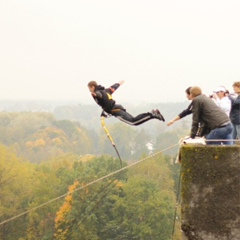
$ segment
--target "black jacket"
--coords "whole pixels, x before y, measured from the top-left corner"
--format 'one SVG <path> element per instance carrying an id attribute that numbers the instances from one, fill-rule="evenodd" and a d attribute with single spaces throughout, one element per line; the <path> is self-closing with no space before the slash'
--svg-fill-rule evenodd
<path id="1" fill-rule="evenodd" d="M 231 103 L 232 101 L 232 106 L 230 114 L 230 118 L 232 123 L 235 124 L 240 124 L 240 95 L 237 95 L 239 96 L 235 99 L 231 97 L 230 96 Z"/>
<path id="2" fill-rule="evenodd" d="M 202 130 L 202 133 L 204 133 L 208 130 L 210 131 L 223 125 L 229 122 L 230 122 L 230 120 L 226 113 L 214 103 L 214 101 L 208 97 L 204 95 L 200 95 L 195 98 L 194 98 L 192 102 L 193 106 L 192 110 L 193 114 L 192 125 L 191 134 L 191 138 L 195 138 L 196 135 L 198 131 L 199 126 L 199 122 L 205 129 Z"/>
<path id="3" fill-rule="evenodd" d="M 95 92 L 96 96 L 92 95 L 97 104 L 102 107 L 103 110 L 108 113 L 111 113 L 111 111 L 114 107 L 115 106 L 115 102 L 112 98 L 112 94 L 117 90 L 117 88 L 121 85 L 117 83 L 108 88 L 102 87 L 104 86 L 99 85 L 96 87 Z"/>

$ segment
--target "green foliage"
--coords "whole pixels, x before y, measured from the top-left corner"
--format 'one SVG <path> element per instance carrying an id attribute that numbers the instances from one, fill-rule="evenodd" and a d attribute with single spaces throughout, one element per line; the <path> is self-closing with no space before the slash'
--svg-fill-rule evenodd
<path id="1" fill-rule="evenodd" d="M 33 208 L 68 191 L 66 198 L 55 202 L 4 225 L 0 229 L 0 238 L 4 240 L 19 239 L 33 240 L 38 239 L 52 239 L 55 233 L 55 239 L 87 240 L 92 239 L 108 240 L 115 239 L 137 239 L 170 240 L 175 202 L 174 183 L 171 171 L 163 156 L 144 162 L 129 170 L 118 174 L 74 193 L 73 190 L 120 168 L 118 159 L 104 156 L 98 158 L 86 155 L 81 157 L 73 154 L 63 155 L 38 165 L 25 162 L 17 158 L 10 148 L 0 146 L 1 175 L 11 177 L 6 183 L 1 184 L 5 187 L 0 188 L 1 200 L 0 220 L 2 221 L 12 216 Z"/>
<path id="2" fill-rule="evenodd" d="M 64 199 L 57 201 L 0 227 L 0 239 L 7 240 L 23 239 L 30 240 L 39 239 L 46 240 L 50 239 L 60 230 L 63 234 L 56 235 L 56 239 L 101 239 L 105 240 L 120 239 L 170 240 L 179 169 L 177 166 L 169 164 L 171 157 L 159 157 L 140 164 L 128 171 L 124 171 L 110 178 L 93 185 L 85 189 L 69 195 L 73 198 L 68 202 Z M 14 113 L 0 112 L 0 143 L 10 147 L 0 146 L 0 222 L 20 213 L 33 208 L 49 200 L 66 193 L 70 187 L 77 181 L 82 186 L 107 174 L 119 169 L 119 160 L 110 156 L 117 156 L 104 131 L 97 132 L 92 129 L 87 129 L 78 122 L 67 120 L 56 120 L 51 113 L 34 113 L 28 112 Z M 142 156 L 147 156 L 150 152 L 160 150 L 176 142 L 181 136 L 186 134 L 186 129 L 177 129 L 168 132 L 159 121 L 152 121 L 151 129 L 155 128 L 153 135 L 149 130 L 149 123 L 142 128 L 135 128 L 122 123 L 111 124 L 116 121 L 112 120 L 106 121 L 110 132 L 116 144 L 122 158 L 130 162 L 138 161 Z M 56 224 L 56 216 L 68 205 L 72 206 L 64 213 L 60 224 Z M 98 118 L 86 118 L 90 123 L 98 121 Z M 95 154 L 99 155 L 106 154 L 100 157 L 94 157 Z M 153 149 L 147 147 L 152 143 Z M 168 153 L 174 155 L 176 150 Z M 76 113 L 78 118 L 82 113 Z"/>
<path id="3" fill-rule="evenodd" d="M 65 220 L 68 224 L 60 231 L 64 232 L 67 231 L 66 239 L 119 239 L 164 239 L 162 240 L 170 239 L 171 234 L 175 196 L 173 189 L 173 182 L 171 178 L 171 173 L 162 157 L 160 159 L 151 161 L 147 163 L 142 164 L 134 170 L 132 170 L 125 175 L 119 175 L 114 179 L 102 182 L 84 192 L 73 194 L 73 200 L 74 204 L 72 207 L 71 212 L 67 215 Z M 91 171 L 87 174 L 100 176 L 107 173 L 104 166 L 104 172 L 99 172 L 99 163 L 108 166 L 113 164 L 112 160 L 102 158 L 91 161 Z"/>

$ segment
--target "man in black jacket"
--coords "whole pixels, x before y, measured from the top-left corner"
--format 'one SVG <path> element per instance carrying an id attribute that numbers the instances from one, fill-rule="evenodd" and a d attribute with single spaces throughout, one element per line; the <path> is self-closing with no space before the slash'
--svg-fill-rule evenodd
<path id="1" fill-rule="evenodd" d="M 192 110 L 193 116 L 192 121 L 191 138 L 195 138 L 199 129 L 199 122 L 203 128 L 201 134 L 201 136 L 205 135 L 207 144 L 222 145 L 220 144 L 231 145 L 234 143 L 231 141 L 223 141 L 232 139 L 232 132 L 233 128 L 229 118 L 225 112 L 220 108 L 208 97 L 204 95 L 199 87 L 193 87 L 190 89 L 190 93 L 192 100 Z M 222 141 L 210 141 L 212 140 L 224 140 Z"/>
<path id="2" fill-rule="evenodd" d="M 115 104 L 117 103 L 113 100 L 112 95 L 118 88 L 118 87 L 124 83 L 124 81 L 120 81 L 120 82 L 115 84 L 108 88 L 106 88 L 102 86 L 97 84 L 96 81 L 92 81 L 88 83 L 89 92 L 90 91 L 92 95 L 92 96 L 98 105 L 102 107 L 104 116 L 104 112 L 106 113 L 114 116 L 120 120 L 128 124 L 133 125 L 139 125 L 143 123 L 152 119 L 157 119 L 161 121 L 165 121 L 163 116 L 162 115 L 159 110 L 154 110 L 151 112 L 141 114 L 135 117 L 126 112 L 126 108 L 125 110 L 121 105 Z"/>

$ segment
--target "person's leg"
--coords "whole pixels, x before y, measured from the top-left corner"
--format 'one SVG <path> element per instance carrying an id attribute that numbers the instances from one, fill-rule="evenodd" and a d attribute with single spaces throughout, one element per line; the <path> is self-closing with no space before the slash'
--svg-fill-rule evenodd
<path id="1" fill-rule="evenodd" d="M 236 130 L 237 125 L 236 124 L 232 124 L 233 128 L 232 138 L 235 139 L 237 138 L 237 128 Z"/>
<path id="2" fill-rule="evenodd" d="M 125 110 L 121 105 L 115 105 L 114 109 L 113 109 L 111 114 L 117 118 L 125 123 L 136 126 L 141 124 L 152 119 L 157 118 L 153 116 L 152 113 L 147 113 L 139 114 L 138 116 L 134 117 Z"/>
<path id="3" fill-rule="evenodd" d="M 233 145 L 233 141 L 232 138 L 233 140 L 232 134 L 233 136 L 233 128 L 232 124 L 228 124 L 230 125 L 226 126 L 225 131 L 225 138 L 222 138 L 227 140 L 229 140 L 222 143 L 225 145 Z"/>
<path id="4" fill-rule="evenodd" d="M 111 114 L 123 122 L 131 125 L 135 125 L 136 126 L 141 124 L 154 118 L 151 113 L 144 113 L 139 115 L 135 117 L 134 117 L 125 111 L 124 111 L 120 109 L 119 111 L 116 111 Z"/>
<path id="5" fill-rule="evenodd" d="M 236 124 L 236 139 L 239 139 L 240 141 L 240 124 Z"/>
<path id="6" fill-rule="evenodd" d="M 224 140 L 224 139 L 228 140 L 232 139 L 232 126 L 233 125 L 229 124 L 224 127 L 221 128 L 217 128 L 211 131 L 206 137 L 207 140 Z M 220 145 L 222 144 L 227 145 L 231 145 L 233 144 L 232 141 L 206 141 L 208 145 Z"/>
<path id="7" fill-rule="evenodd" d="M 211 130 L 210 132 L 206 137 L 206 144 L 209 145 L 221 145 L 221 142 L 215 141 L 217 142 L 213 141 L 207 141 L 210 140 L 219 139 L 218 129 L 213 129 L 215 130 Z"/>
<path id="8" fill-rule="evenodd" d="M 235 129 L 233 130 L 235 130 L 234 134 L 235 134 L 233 139 L 240 140 L 240 124 L 234 124 L 235 126 L 234 125 Z M 235 144 L 240 144 L 240 142 L 239 141 L 235 141 Z"/>

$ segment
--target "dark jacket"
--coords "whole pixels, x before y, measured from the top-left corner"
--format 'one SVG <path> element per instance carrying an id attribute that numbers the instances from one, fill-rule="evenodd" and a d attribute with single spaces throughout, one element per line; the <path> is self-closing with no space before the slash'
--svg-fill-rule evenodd
<path id="1" fill-rule="evenodd" d="M 112 94 L 117 90 L 117 88 L 121 85 L 117 83 L 108 88 L 102 87 L 104 86 L 99 85 L 96 87 L 95 92 L 96 96 L 94 96 L 92 95 L 97 104 L 102 107 L 103 110 L 108 113 L 111 113 L 111 111 L 114 107 L 115 106 L 115 102 L 112 98 Z"/>
<path id="2" fill-rule="evenodd" d="M 194 98 L 192 102 L 193 106 L 192 110 L 193 114 L 192 122 L 191 137 L 191 138 L 195 138 L 196 135 L 198 131 L 199 126 L 199 122 L 203 128 L 202 133 L 206 133 L 208 129 L 209 130 L 208 132 L 225 124 L 229 122 L 230 122 L 230 120 L 226 113 L 214 103 L 214 101 L 208 97 L 204 95 L 200 95 L 195 98 Z"/>
<path id="3" fill-rule="evenodd" d="M 187 109 L 183 110 L 178 116 L 181 118 L 179 119 L 186 117 L 188 115 L 192 114 L 192 102 L 191 102 Z"/>
<path id="4" fill-rule="evenodd" d="M 230 113 L 230 118 L 232 123 L 235 124 L 240 124 L 240 95 L 237 95 L 239 96 L 235 99 L 231 97 L 230 98 L 230 99 L 232 103 L 232 107 Z"/>

